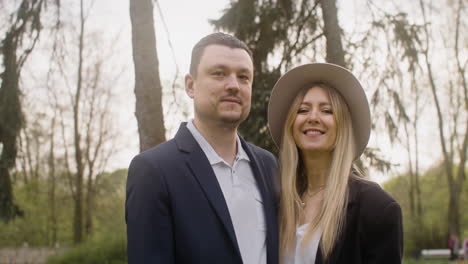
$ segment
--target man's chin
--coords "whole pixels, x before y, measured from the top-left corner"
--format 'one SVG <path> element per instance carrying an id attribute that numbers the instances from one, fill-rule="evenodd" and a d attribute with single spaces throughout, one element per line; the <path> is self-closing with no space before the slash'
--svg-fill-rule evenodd
<path id="1" fill-rule="evenodd" d="M 242 121 L 239 117 L 223 116 L 221 119 L 222 122 L 226 124 L 239 125 Z"/>
<path id="2" fill-rule="evenodd" d="M 241 122 L 245 120 L 245 117 L 243 116 L 239 113 L 231 113 L 229 114 L 224 114 L 220 116 L 221 121 L 226 124 L 238 126 Z"/>

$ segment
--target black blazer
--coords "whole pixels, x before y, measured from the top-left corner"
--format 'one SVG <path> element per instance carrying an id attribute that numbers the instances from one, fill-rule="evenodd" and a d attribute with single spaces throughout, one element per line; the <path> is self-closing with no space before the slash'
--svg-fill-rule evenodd
<path id="1" fill-rule="evenodd" d="M 317 253 L 316 264 L 326 263 L 331 264 L 402 264 L 403 244 L 402 213 L 399 204 L 376 183 L 363 180 L 351 180 L 349 186 L 349 194 L 345 224 L 344 229 L 330 256 L 328 261 L 324 262 L 320 250 Z"/>
<path id="2" fill-rule="evenodd" d="M 129 264 L 196 264 L 241 264 L 242 261 L 230 215 L 222 192 L 208 159 L 184 123 L 180 127 L 175 138 L 139 154 L 132 160 L 128 173 L 126 196 L 126 215 Z M 267 264 L 278 264 L 277 198 L 277 188 L 273 181 L 277 168 L 276 160 L 272 154 L 241 139 L 242 145 L 251 160 L 250 164 L 263 201 L 266 229 Z"/>

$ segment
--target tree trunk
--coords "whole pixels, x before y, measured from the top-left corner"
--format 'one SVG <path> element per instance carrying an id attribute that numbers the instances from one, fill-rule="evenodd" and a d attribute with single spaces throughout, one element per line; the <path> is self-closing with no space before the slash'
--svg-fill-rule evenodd
<path id="1" fill-rule="evenodd" d="M 419 142 L 417 134 L 418 130 L 417 122 L 419 118 L 418 117 L 419 113 L 418 112 L 419 99 L 416 99 L 416 108 L 413 126 L 413 133 L 415 145 L 415 171 L 414 169 L 415 175 L 415 183 L 415 197 L 416 211 L 418 219 L 418 221 L 422 221 L 423 210 L 422 207 L 421 194 L 419 176 L 420 178 L 419 171 Z"/>
<path id="2" fill-rule="evenodd" d="M 344 55 L 344 51 L 342 45 L 341 36 L 342 30 L 339 25 L 338 18 L 338 13 L 336 5 L 336 0 L 321 0 L 321 5 L 324 23 L 324 31 L 326 39 L 326 61 L 332 63 L 345 67 L 346 65 Z"/>
<path id="3" fill-rule="evenodd" d="M 76 167 L 77 169 L 75 177 L 75 189 L 76 187 L 75 197 L 73 231 L 73 240 L 75 244 L 80 243 L 83 238 L 83 225 L 82 221 L 83 215 L 83 176 L 84 170 L 82 154 L 82 150 L 80 144 L 81 138 L 79 126 L 80 101 L 82 86 L 82 69 L 83 63 L 84 29 L 84 22 L 85 22 L 83 6 L 83 0 L 80 0 L 80 28 L 78 48 L 79 48 L 78 68 L 77 77 L 78 75 L 76 91 L 74 98 L 73 106 L 74 128 L 74 135 L 75 157 Z"/>
<path id="4" fill-rule="evenodd" d="M 49 223 L 51 231 L 51 239 L 49 245 L 54 246 L 57 241 L 57 220 L 55 200 L 55 186 L 56 182 L 55 171 L 55 155 L 54 151 L 55 145 L 55 130 L 56 114 L 54 114 L 51 123 L 50 145 L 48 166 L 49 164 L 49 206 L 50 210 L 49 219 Z"/>
<path id="5" fill-rule="evenodd" d="M 92 221 L 94 193 L 93 188 L 93 177 L 92 179 L 93 172 L 91 171 L 88 178 L 87 185 L 86 207 L 85 218 L 85 232 L 87 237 L 91 236 L 93 224 Z"/>
<path id="6" fill-rule="evenodd" d="M 23 119 L 20 102 L 19 77 L 19 73 L 16 54 L 18 46 L 17 37 L 15 34 L 14 26 L 12 26 L 2 43 L 2 50 L 4 71 L 0 76 L 2 79 L 0 90 L 0 142 L 1 146 L 0 165 L 0 220 L 7 222 L 11 220 L 22 213 L 18 206 L 14 202 L 11 179 L 9 170 L 14 166 L 17 153 L 17 146 L 16 141 L 20 133 L 23 123 Z"/>
<path id="7" fill-rule="evenodd" d="M 419 3 L 423 15 L 424 25 L 423 29 L 425 34 L 425 48 L 423 51 L 423 55 L 425 59 L 429 82 L 436 109 L 437 116 L 438 120 L 439 138 L 442 150 L 443 158 L 443 163 L 449 189 L 448 214 L 448 229 L 449 235 L 455 235 L 460 236 L 460 213 L 459 208 L 461 193 L 461 186 L 463 186 L 464 178 L 464 170 L 466 161 L 466 157 L 468 130 L 468 123 L 463 123 L 466 127 L 462 146 L 458 150 L 460 153 L 460 162 L 459 166 L 463 168 L 463 173 L 458 172 L 454 176 L 454 155 L 455 149 L 448 149 L 444 132 L 444 128 L 445 124 L 439 96 L 437 92 L 437 88 L 434 77 L 431 63 L 430 62 L 429 45 L 430 35 L 428 27 L 428 22 L 425 11 L 425 6 L 422 0 L 420 0 Z M 455 45 L 456 54 L 458 55 L 458 43 L 459 18 L 462 6 L 460 2 L 456 20 Z M 465 97 L 464 107 L 468 110 L 468 102 L 466 99 L 466 83 L 462 83 Z M 452 133 L 457 133 L 456 126 L 455 125 Z M 457 57 L 457 65 L 458 63 L 458 56 Z M 453 117 L 455 121 L 457 119 Z"/>
<path id="8" fill-rule="evenodd" d="M 153 147 L 165 141 L 165 133 L 162 104 L 162 87 L 159 74 L 159 65 L 156 47 L 156 38 L 154 25 L 152 0 L 130 0 L 130 14 L 132 26 L 132 35 L 133 55 L 135 74 L 136 115 L 138 125 L 140 144 L 140 152 Z"/>

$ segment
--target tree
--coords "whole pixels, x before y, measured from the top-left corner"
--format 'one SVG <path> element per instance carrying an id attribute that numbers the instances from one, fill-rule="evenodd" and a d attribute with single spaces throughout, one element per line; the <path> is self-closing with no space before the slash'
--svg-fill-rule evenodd
<path id="1" fill-rule="evenodd" d="M 41 20 L 41 16 L 43 9 L 48 5 L 46 0 L 33 1 L 29 0 L 22 0 L 13 17 L 13 21 L 6 33 L 1 43 L 1 53 L 3 57 L 3 64 L 4 70 L 0 75 L 2 82 L 0 88 L 0 141 L 1 145 L 0 168 L 0 219 L 4 221 L 8 221 L 23 213 L 14 201 L 10 176 L 10 171 L 14 166 L 17 154 L 17 140 L 24 122 L 21 104 L 19 83 L 22 67 L 33 49 L 39 38 L 42 27 Z M 24 44 L 25 40 L 30 37 L 31 40 L 28 44 Z M 59 7 L 59 1 L 53 1 Z"/>
<path id="2" fill-rule="evenodd" d="M 466 177 L 465 172 L 467 158 L 468 138 L 468 118 L 466 114 L 468 109 L 468 90 L 465 77 L 466 67 L 466 62 L 462 65 L 460 52 L 463 47 L 460 47 L 460 43 L 467 45 L 460 38 L 460 33 L 467 27 L 461 20 L 462 13 L 467 9 L 462 0 L 458 1 L 458 5 L 455 9 L 456 14 L 454 23 L 455 27 L 453 47 L 455 57 L 456 69 L 452 76 L 457 76 L 457 79 L 449 83 L 449 89 L 448 100 L 451 108 L 455 110 L 448 117 L 443 114 L 449 111 L 443 109 L 442 97 L 440 87 L 447 87 L 446 85 L 436 84 L 436 77 L 434 73 L 431 52 L 433 52 L 434 37 L 431 31 L 426 9 L 431 7 L 421 0 L 419 2 L 424 22 L 424 42 L 422 54 L 424 60 L 430 87 L 436 109 L 438 125 L 439 139 L 443 156 L 445 174 L 450 192 L 449 191 L 448 212 L 448 234 L 460 236 L 460 200 L 462 191 L 462 187 Z M 459 167 L 455 170 L 456 156 L 459 160 Z M 460 129 L 459 124 L 465 127 Z M 461 118 L 460 123 L 457 121 Z M 450 16 L 453 17 L 451 12 Z"/>
<path id="3" fill-rule="evenodd" d="M 58 157 L 48 168 L 52 171 L 58 159 L 63 159 L 65 180 L 69 187 L 68 191 L 73 201 L 73 243 L 80 243 L 92 235 L 94 222 L 96 185 L 102 172 L 106 168 L 107 162 L 115 150 L 114 140 L 117 133 L 111 115 L 113 94 L 111 90 L 115 88 L 123 70 L 119 64 L 113 64 L 111 71 L 109 67 L 113 62 L 113 56 L 118 53 L 113 46 L 104 46 L 107 42 L 102 33 L 89 30 L 88 21 L 94 2 L 81 0 L 78 6 L 77 16 L 72 17 L 69 23 L 64 23 L 59 31 L 55 33 L 56 38 L 50 43 L 52 62 L 50 66 L 46 82 L 49 94 L 49 112 L 56 113 L 50 120 L 56 119 L 57 129 L 53 134 L 61 135 L 61 142 L 57 142 L 56 148 L 49 153 L 59 152 Z M 118 41 L 117 35 L 112 41 Z M 50 177 L 56 177 L 51 173 Z"/>
<path id="4" fill-rule="evenodd" d="M 407 180 L 408 176 L 404 174 L 398 175 L 383 184 L 384 189 L 388 192 L 398 201 L 401 206 L 403 215 L 403 219 L 405 219 L 404 230 L 404 247 L 405 255 L 411 255 L 415 252 L 419 252 L 424 248 L 446 248 L 448 239 L 446 235 L 447 217 L 448 210 L 446 201 L 450 191 L 447 183 L 441 180 L 441 175 L 444 174 L 444 166 L 442 160 L 426 170 L 421 172 L 420 182 L 421 196 L 427 205 L 423 213 L 423 217 L 421 218 L 422 224 L 412 224 L 412 219 L 410 210 L 410 202 L 407 194 L 410 187 Z M 464 197 L 460 205 L 460 211 L 464 212 L 468 211 L 468 197 Z M 468 218 L 464 217 L 460 220 L 464 228 L 464 233 L 468 232 Z M 465 192 L 468 191 L 468 182 L 465 181 L 462 188 Z"/>
<path id="5" fill-rule="evenodd" d="M 320 0 L 322 10 L 322 14 L 324 22 L 324 32 L 326 40 L 326 61 L 332 63 L 345 67 L 346 67 L 345 58 L 345 54 L 343 48 L 341 37 L 342 31 L 339 25 L 338 18 L 338 13 L 336 5 L 336 0 Z"/>
<path id="6" fill-rule="evenodd" d="M 162 87 L 159 75 L 159 64 L 156 47 L 156 38 L 154 25 L 152 0 L 130 0 L 130 15 L 132 26 L 132 42 L 135 77 L 136 113 L 135 114 L 137 119 L 140 142 L 140 151 L 143 151 L 165 141 L 165 132 L 162 105 Z"/>
<path id="7" fill-rule="evenodd" d="M 419 75 L 422 71 L 419 61 L 419 50 L 421 26 L 410 22 L 407 13 L 401 12 L 394 14 L 378 10 L 380 19 L 374 19 L 371 27 L 366 34 L 364 46 L 374 46 L 370 42 L 384 37 L 386 44 L 385 58 L 387 62 L 383 68 L 382 74 L 378 78 L 379 87 L 372 96 L 371 103 L 375 117 L 383 119 L 391 143 L 399 143 L 406 149 L 408 156 L 408 175 L 409 195 L 411 217 L 415 218 L 417 224 L 421 225 L 422 209 L 419 181 L 419 143 L 418 130 L 420 115 L 424 106 L 420 103 L 426 98 L 423 88 L 418 82 Z M 369 57 L 365 59 L 370 65 L 379 63 L 375 59 Z M 373 5 L 368 5 L 368 9 L 372 12 L 376 9 Z M 406 137 L 401 136 L 400 129 L 402 125 Z M 374 52 L 369 56 L 375 56 Z"/>

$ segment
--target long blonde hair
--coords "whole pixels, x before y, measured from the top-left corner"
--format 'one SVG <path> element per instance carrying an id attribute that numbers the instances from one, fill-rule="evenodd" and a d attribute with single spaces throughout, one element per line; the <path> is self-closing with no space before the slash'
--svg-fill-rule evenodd
<path id="1" fill-rule="evenodd" d="M 302 205 L 301 197 L 308 185 L 307 178 L 299 151 L 292 136 L 292 127 L 301 103 L 306 93 L 313 87 L 321 87 L 327 91 L 331 102 L 334 118 L 337 125 L 337 135 L 335 143 L 325 189 L 323 203 L 317 216 L 310 224 L 303 241 L 305 244 L 319 227 L 322 231 L 320 249 L 325 260 L 329 257 L 344 225 L 348 195 L 348 184 L 355 154 L 355 142 L 349 109 L 341 95 L 335 89 L 324 83 L 319 82 L 310 85 L 307 89 L 302 89 L 295 98 L 289 110 L 285 124 L 280 152 L 281 187 L 280 210 L 280 251 L 281 259 L 291 254 L 296 241 L 296 231 L 300 217 L 304 212 Z"/>

